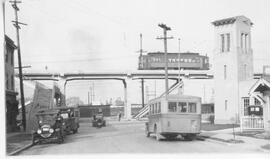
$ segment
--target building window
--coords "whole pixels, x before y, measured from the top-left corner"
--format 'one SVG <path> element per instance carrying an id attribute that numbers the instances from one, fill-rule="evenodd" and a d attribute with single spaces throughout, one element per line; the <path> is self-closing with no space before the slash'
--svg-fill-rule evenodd
<path id="1" fill-rule="evenodd" d="M 161 103 L 159 101 L 158 106 L 158 113 L 162 112 L 161 111 Z"/>
<path id="2" fill-rule="evenodd" d="M 9 89 L 9 78 L 8 80 L 9 77 L 7 72 L 6 74 L 6 79 L 5 77 L 6 83 L 6 89 Z"/>
<path id="3" fill-rule="evenodd" d="M 227 50 L 225 51 L 229 52 L 230 50 L 230 34 L 228 33 L 226 34 L 227 38 Z"/>
<path id="4" fill-rule="evenodd" d="M 185 102 L 179 102 L 178 105 L 178 112 L 187 112 L 187 103 Z"/>
<path id="5" fill-rule="evenodd" d="M 249 34 L 247 33 L 241 33 L 240 45 L 242 50 L 243 50 L 243 52 L 247 53 L 247 52 L 249 48 Z"/>
<path id="6" fill-rule="evenodd" d="M 5 62 L 8 63 L 8 53 L 6 49 L 5 56 Z"/>
<path id="7" fill-rule="evenodd" d="M 13 53 L 9 54 L 11 55 L 11 60 L 10 58 L 11 62 L 12 67 L 14 64 L 14 54 Z"/>
<path id="8" fill-rule="evenodd" d="M 14 90 L 14 75 L 12 75 L 11 78 L 11 89 Z"/>
<path id="9" fill-rule="evenodd" d="M 225 38 L 224 34 L 221 34 L 221 52 L 224 52 L 225 50 Z"/>
<path id="10" fill-rule="evenodd" d="M 196 113 L 196 103 L 188 103 L 188 112 L 191 113 Z"/>
<path id="11" fill-rule="evenodd" d="M 227 77 L 227 67 L 228 66 L 224 65 L 224 79 L 228 78 Z"/>
<path id="12" fill-rule="evenodd" d="M 242 50 L 244 47 L 244 35 L 246 34 L 242 33 L 241 34 L 241 41 L 240 39 L 241 44 L 240 45 Z"/>
<path id="13" fill-rule="evenodd" d="M 225 111 L 227 111 L 228 102 L 229 101 L 225 100 Z"/>
<path id="14" fill-rule="evenodd" d="M 244 113 L 244 116 L 247 116 L 248 114 L 248 108 L 250 104 L 250 100 L 249 97 L 245 97 L 241 98 L 243 99 Z"/>
<path id="15" fill-rule="evenodd" d="M 169 112 L 176 112 L 176 102 L 169 102 L 169 108 L 168 106 Z"/>

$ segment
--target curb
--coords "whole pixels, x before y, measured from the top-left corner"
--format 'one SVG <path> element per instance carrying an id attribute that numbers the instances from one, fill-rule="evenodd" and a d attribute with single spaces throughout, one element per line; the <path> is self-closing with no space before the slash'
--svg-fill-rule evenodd
<path id="1" fill-rule="evenodd" d="M 209 138 L 205 139 L 205 141 L 209 142 L 216 143 L 229 146 L 232 144 L 230 143 L 229 143 L 217 140 Z"/>
<path id="2" fill-rule="evenodd" d="M 231 143 L 224 141 L 220 141 L 224 139 L 217 140 L 220 138 L 212 138 L 208 136 L 200 136 L 202 137 L 206 140 L 205 141 L 216 143 L 225 145 L 229 146 L 234 144 L 232 143 Z"/>
<path id="3" fill-rule="evenodd" d="M 16 155 L 25 150 L 33 146 L 35 144 L 31 143 L 29 144 L 28 144 L 12 152 L 6 155 L 11 156 L 12 156 Z"/>

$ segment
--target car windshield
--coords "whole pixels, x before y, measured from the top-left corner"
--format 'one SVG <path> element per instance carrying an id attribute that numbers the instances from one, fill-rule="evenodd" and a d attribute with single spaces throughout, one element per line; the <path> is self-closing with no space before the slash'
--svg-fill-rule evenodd
<path id="1" fill-rule="evenodd" d="M 46 114 L 42 115 L 38 115 L 37 117 L 39 122 L 48 124 L 53 125 L 55 123 L 55 119 L 56 115 L 54 114 Z"/>
<path id="2" fill-rule="evenodd" d="M 61 117 L 62 115 L 63 119 L 67 119 L 69 117 L 68 114 L 69 113 L 61 113 Z"/>

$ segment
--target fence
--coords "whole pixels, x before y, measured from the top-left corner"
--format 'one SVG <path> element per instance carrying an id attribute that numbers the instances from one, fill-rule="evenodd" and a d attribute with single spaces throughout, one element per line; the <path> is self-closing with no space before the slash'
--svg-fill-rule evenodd
<path id="1" fill-rule="evenodd" d="M 245 117 L 241 117 L 240 125 L 241 131 L 241 132 L 245 131 L 260 130 L 264 130 L 264 122 L 262 117 L 250 116 L 243 116 Z"/>

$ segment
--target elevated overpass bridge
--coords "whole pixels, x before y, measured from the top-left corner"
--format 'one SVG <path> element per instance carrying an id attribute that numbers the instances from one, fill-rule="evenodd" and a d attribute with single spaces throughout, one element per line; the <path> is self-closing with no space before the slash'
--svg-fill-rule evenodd
<path id="1" fill-rule="evenodd" d="M 62 73 L 64 74 L 56 73 L 23 73 L 23 80 L 42 81 L 53 81 L 57 82 L 60 88 L 64 95 L 66 94 L 66 86 L 67 82 L 73 81 L 86 80 L 118 80 L 123 82 L 124 88 L 125 113 L 127 119 L 131 119 L 131 108 L 130 97 L 131 93 L 130 92 L 129 85 L 132 80 L 151 79 L 165 79 L 164 70 L 135 70 L 137 71 L 125 72 L 99 72 L 77 73 Z M 214 77 L 213 72 L 210 70 L 168 70 L 168 79 L 178 82 L 183 78 L 188 79 L 213 79 Z M 254 75 L 254 79 L 259 78 L 263 75 L 258 73 Z"/>

